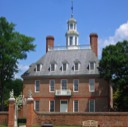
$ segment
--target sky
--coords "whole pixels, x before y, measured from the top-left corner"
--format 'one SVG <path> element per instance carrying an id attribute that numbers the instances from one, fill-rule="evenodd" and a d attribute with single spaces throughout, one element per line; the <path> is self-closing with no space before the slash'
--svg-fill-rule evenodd
<path id="1" fill-rule="evenodd" d="M 46 36 L 50 35 L 54 36 L 55 40 L 54 45 L 57 46 L 62 46 L 66 45 L 66 41 L 65 34 L 67 30 L 67 22 L 71 15 L 71 0 L 0 0 L 0 17 L 2 16 L 6 17 L 7 21 L 16 24 L 15 30 L 21 33 L 35 38 L 33 44 L 37 44 L 34 52 L 27 52 L 27 59 L 19 61 L 18 68 L 19 66 L 19 73 L 15 74 L 15 78 L 20 78 L 23 73 L 28 69 L 31 64 L 35 62 L 46 53 Z M 115 44 L 119 41 L 128 40 L 128 0 L 73 0 L 73 5 L 74 9 L 73 11 L 74 17 L 77 21 L 77 29 L 79 33 L 79 45 L 89 44 L 90 41 L 89 36 L 90 33 L 98 33 L 98 58 L 101 58 L 102 49 L 106 46 L 111 44 Z"/>

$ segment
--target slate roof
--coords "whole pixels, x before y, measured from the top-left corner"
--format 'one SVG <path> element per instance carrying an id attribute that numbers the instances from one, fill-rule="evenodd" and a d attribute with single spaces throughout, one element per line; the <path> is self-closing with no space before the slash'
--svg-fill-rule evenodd
<path id="1" fill-rule="evenodd" d="M 30 76 L 62 76 L 79 75 L 86 75 L 95 74 L 99 74 L 99 73 L 97 68 L 99 63 L 98 59 L 95 54 L 91 49 L 73 49 L 71 50 L 59 50 L 49 51 L 35 63 L 29 66 L 31 67 L 22 75 L 22 77 L 27 76 L 27 77 Z M 73 68 L 75 60 L 80 62 L 80 67 L 79 71 L 74 71 Z M 95 71 L 91 72 L 89 70 L 89 62 L 95 62 L 96 67 Z M 50 65 L 52 62 L 56 62 L 56 70 L 54 72 L 50 71 Z M 68 69 L 66 71 L 62 71 L 62 63 L 66 62 L 65 61 L 68 63 Z M 42 67 L 40 71 L 36 71 L 36 66 L 37 64 L 41 64 Z"/>

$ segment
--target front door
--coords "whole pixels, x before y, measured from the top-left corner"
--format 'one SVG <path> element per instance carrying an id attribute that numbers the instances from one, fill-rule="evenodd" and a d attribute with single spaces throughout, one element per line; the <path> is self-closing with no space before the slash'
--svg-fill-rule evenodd
<path id="1" fill-rule="evenodd" d="M 68 110 L 68 104 L 67 100 L 61 100 L 60 103 L 60 112 L 67 112 Z"/>

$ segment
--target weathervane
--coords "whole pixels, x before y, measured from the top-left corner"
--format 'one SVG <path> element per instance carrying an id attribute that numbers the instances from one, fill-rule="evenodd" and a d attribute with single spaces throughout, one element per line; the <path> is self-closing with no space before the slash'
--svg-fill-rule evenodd
<path id="1" fill-rule="evenodd" d="M 73 17 L 73 0 L 70 2 L 72 2 L 71 9 L 71 17 Z"/>

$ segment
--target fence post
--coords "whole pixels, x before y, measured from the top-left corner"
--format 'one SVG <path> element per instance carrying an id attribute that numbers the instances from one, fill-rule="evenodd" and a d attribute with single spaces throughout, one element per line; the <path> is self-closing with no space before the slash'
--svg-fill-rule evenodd
<path id="1" fill-rule="evenodd" d="M 33 119 L 34 107 L 34 102 L 32 97 L 31 97 L 27 99 L 27 113 L 26 118 L 27 120 L 26 127 L 32 127 L 33 123 Z"/>
<path id="2" fill-rule="evenodd" d="M 13 96 L 9 98 L 9 104 L 8 117 L 8 127 L 14 127 L 14 122 L 15 108 L 15 98 Z"/>

